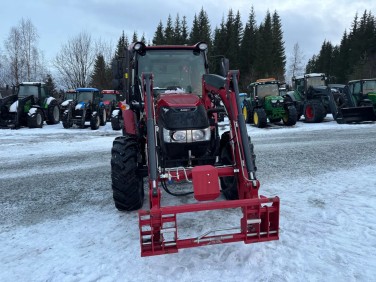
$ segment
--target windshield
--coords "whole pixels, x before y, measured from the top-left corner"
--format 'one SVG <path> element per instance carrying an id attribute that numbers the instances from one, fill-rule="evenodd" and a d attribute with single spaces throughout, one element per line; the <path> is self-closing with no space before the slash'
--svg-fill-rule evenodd
<path id="1" fill-rule="evenodd" d="M 72 100 L 76 99 L 77 93 L 66 93 L 65 95 L 65 99 L 68 100 Z"/>
<path id="2" fill-rule="evenodd" d="M 93 99 L 93 92 L 80 92 L 79 91 L 77 100 L 80 102 L 91 102 Z"/>
<path id="3" fill-rule="evenodd" d="M 145 53 L 145 56 L 139 56 L 138 72 L 141 77 L 142 72 L 152 72 L 154 76 L 153 86 L 155 91 L 162 92 L 170 90 L 176 90 L 188 93 L 194 93 L 201 96 L 202 94 L 202 75 L 206 73 L 204 57 L 202 53 L 197 53 L 192 50 L 151 50 Z"/>
<path id="4" fill-rule="evenodd" d="M 20 97 L 24 97 L 28 96 L 33 95 L 36 97 L 38 97 L 38 87 L 33 85 L 20 85 L 18 91 L 18 96 Z"/>
<path id="5" fill-rule="evenodd" d="M 310 86 L 314 87 L 321 86 L 326 86 L 325 77 L 319 76 L 315 77 L 308 77 L 307 80 L 307 89 Z"/>
<path id="6" fill-rule="evenodd" d="M 261 84 L 257 86 L 257 95 L 259 98 L 263 98 L 267 96 L 278 96 L 279 94 L 279 89 L 278 84 Z"/>
<path id="7" fill-rule="evenodd" d="M 116 97 L 118 96 L 114 94 L 106 94 L 104 95 L 103 96 L 103 100 L 106 101 L 116 101 L 117 99 Z"/>
<path id="8" fill-rule="evenodd" d="M 376 92 L 376 80 L 372 81 L 364 81 L 363 88 L 363 94 L 367 94 L 372 92 Z"/>

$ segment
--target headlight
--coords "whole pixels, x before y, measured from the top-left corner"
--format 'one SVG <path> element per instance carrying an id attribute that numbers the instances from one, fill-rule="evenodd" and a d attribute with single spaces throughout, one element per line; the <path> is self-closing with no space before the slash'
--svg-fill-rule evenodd
<path id="1" fill-rule="evenodd" d="M 172 133 L 172 137 L 173 141 L 180 142 L 186 142 L 187 138 L 187 132 L 185 131 L 177 131 Z"/>
<path id="2" fill-rule="evenodd" d="M 187 143 L 191 142 L 208 141 L 210 140 L 211 136 L 210 128 L 208 126 L 208 128 L 196 130 L 183 130 L 173 131 L 171 130 L 163 129 L 163 138 L 165 142 L 170 143 Z"/>

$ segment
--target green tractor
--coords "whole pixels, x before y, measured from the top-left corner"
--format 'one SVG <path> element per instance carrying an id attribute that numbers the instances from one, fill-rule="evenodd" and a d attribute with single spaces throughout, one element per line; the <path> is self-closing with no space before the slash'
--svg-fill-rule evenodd
<path id="1" fill-rule="evenodd" d="M 57 99 L 51 96 L 45 83 L 41 82 L 23 82 L 18 85 L 15 94 L 6 97 L 0 100 L 0 128 L 6 128 L 17 129 L 22 126 L 26 126 L 30 128 L 41 128 L 45 120 L 48 125 L 56 124 L 60 122 L 60 107 Z"/>
<path id="2" fill-rule="evenodd" d="M 330 97 L 332 101 L 330 101 L 334 108 L 332 112 L 335 119 L 338 123 L 350 123 L 368 121 L 376 121 L 376 79 L 363 79 L 353 80 L 349 81 L 348 85 L 344 86 L 341 92 L 343 102 L 341 107 L 337 103 L 333 103 L 333 97 Z"/>
<path id="3" fill-rule="evenodd" d="M 263 128 L 267 126 L 268 120 L 272 123 L 280 122 L 282 120 L 285 125 L 292 126 L 296 124 L 297 118 L 297 111 L 293 103 L 284 99 L 280 94 L 278 80 L 271 78 L 260 79 L 255 82 L 251 83 L 248 87 L 249 92 L 248 97 L 243 100 L 242 107 L 243 114 L 245 118 L 246 123 L 252 123 L 258 127 Z"/>
<path id="4" fill-rule="evenodd" d="M 102 100 L 103 96 L 97 88 L 78 88 L 72 93 L 71 99 L 65 100 L 69 102 L 63 102 L 63 104 L 66 108 L 63 114 L 62 118 L 63 128 L 70 128 L 74 125 L 76 125 L 80 128 L 85 128 L 85 123 L 90 121 L 90 126 L 92 130 L 97 130 L 101 126 L 105 126 L 107 119 L 105 106 Z"/>
<path id="5" fill-rule="evenodd" d="M 305 119 L 304 121 L 310 123 L 318 123 L 323 121 L 327 113 L 331 113 L 331 107 L 329 102 L 329 98 L 331 94 L 331 88 L 327 86 L 327 81 L 326 77 L 324 73 L 311 73 L 300 76 L 292 77 L 292 83 L 293 91 L 288 91 L 284 97 L 288 101 L 293 102 L 297 110 L 298 121 L 303 114 Z"/>

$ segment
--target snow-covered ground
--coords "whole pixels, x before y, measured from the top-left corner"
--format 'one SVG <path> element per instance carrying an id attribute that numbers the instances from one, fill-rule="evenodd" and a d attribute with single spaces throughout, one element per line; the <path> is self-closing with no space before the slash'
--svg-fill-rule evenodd
<path id="1" fill-rule="evenodd" d="M 123 213 L 116 211 L 112 202 L 111 183 L 106 179 L 106 186 L 91 197 L 101 199 L 101 204 L 96 206 L 82 204 L 72 213 L 64 213 L 65 206 L 55 206 L 43 213 L 61 212 L 62 216 L 40 215 L 42 220 L 26 223 L 21 219 L 28 211 L 17 205 L 17 195 L 11 194 L 16 176 L 14 172 L 26 162 L 32 162 L 43 156 L 54 162 L 63 156 L 101 152 L 96 162 L 102 163 L 108 173 L 110 165 L 109 160 L 113 138 L 121 133 L 112 131 L 109 124 L 95 132 L 88 129 L 63 129 L 61 125 L 46 126 L 42 129 L 0 130 L 0 195 L 2 199 L 0 207 L 0 281 L 218 281 L 374 281 L 376 276 L 376 152 L 376 124 L 339 125 L 327 117 L 326 122 L 319 124 L 306 124 L 299 122 L 292 128 L 273 126 L 261 130 L 248 125 L 248 131 L 255 145 L 261 185 L 260 193 L 269 196 L 277 195 L 281 198 L 280 241 L 254 244 L 235 243 L 180 250 L 178 254 L 141 258 L 140 255 L 137 212 Z M 328 135 L 335 132 L 344 137 L 338 143 L 353 150 L 345 163 L 339 163 L 338 168 L 328 169 L 322 158 L 312 159 L 312 170 L 287 158 L 278 158 L 279 153 L 285 150 L 304 155 L 299 148 L 321 142 L 319 146 L 334 146 L 337 140 L 320 140 L 323 132 Z M 224 225 L 238 222 L 238 214 L 230 210 L 220 212 L 212 223 L 197 219 L 184 222 L 187 228 L 202 233 L 220 220 Z M 18 172 L 22 182 L 39 175 L 55 173 L 47 165 Z M 68 166 L 64 166 L 64 170 L 78 170 L 99 164 L 86 162 L 84 158 Z M 365 134 L 364 139 L 357 139 L 357 144 L 350 144 L 357 134 Z M 39 201 L 31 193 L 22 201 Z M 305 144 L 301 144 L 305 135 L 313 137 Z M 373 143 L 368 141 L 370 132 L 375 139 Z M 342 161 L 347 152 L 339 152 Z M 374 146 L 371 152 L 361 149 Z M 30 213 L 37 213 L 34 209 L 30 203 Z M 284 142 L 291 137 L 291 144 Z M 267 171 L 272 165 L 275 170 Z M 179 199 L 172 198 L 177 204 Z"/>

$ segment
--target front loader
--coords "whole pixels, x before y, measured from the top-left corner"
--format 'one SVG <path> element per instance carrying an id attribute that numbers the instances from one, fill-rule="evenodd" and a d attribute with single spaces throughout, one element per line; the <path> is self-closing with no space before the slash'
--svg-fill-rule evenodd
<path id="1" fill-rule="evenodd" d="M 340 124 L 347 123 L 355 123 L 367 121 L 376 121 L 376 79 L 362 79 L 360 80 L 355 80 L 349 81 L 348 85 L 344 86 L 341 92 L 337 94 L 342 102 L 342 103 L 336 102 L 336 93 L 332 93 L 330 97 L 330 102 L 333 109 L 332 111 L 334 119 Z"/>
<path id="2" fill-rule="evenodd" d="M 255 157 L 242 112 L 238 86 L 239 71 L 228 71 L 228 67 L 224 67 L 223 75 L 209 74 L 207 55 L 207 44 L 202 42 L 192 46 L 146 46 L 141 41 L 130 45 L 122 61 L 123 81 L 118 85 L 124 85 L 125 101 L 122 110 L 124 125 L 122 129 L 123 135 L 114 140 L 112 149 L 111 172 L 113 195 L 116 208 L 121 211 L 138 210 L 141 252 L 141 256 L 148 256 L 175 253 L 180 249 L 208 245 L 242 241 L 248 243 L 279 240 L 279 198 L 261 196 L 258 192 L 260 183 L 256 176 Z M 201 234 L 182 236 L 178 231 L 188 227 L 178 220 L 184 214 L 190 214 L 192 219 L 203 214 L 199 212 L 224 210 L 225 209 L 237 209 L 242 215 L 236 227 L 229 228 L 224 226 L 219 219 L 215 228 L 210 228 Z M 230 129 L 224 132 L 219 131 L 218 114 L 225 114 L 228 118 Z M 171 195 L 185 197 L 182 205 L 162 205 L 171 199 Z M 140 210 L 144 203 L 144 176 L 148 179 L 148 209 Z M 181 183 L 188 191 L 175 191 L 176 187 L 170 183 Z"/>

